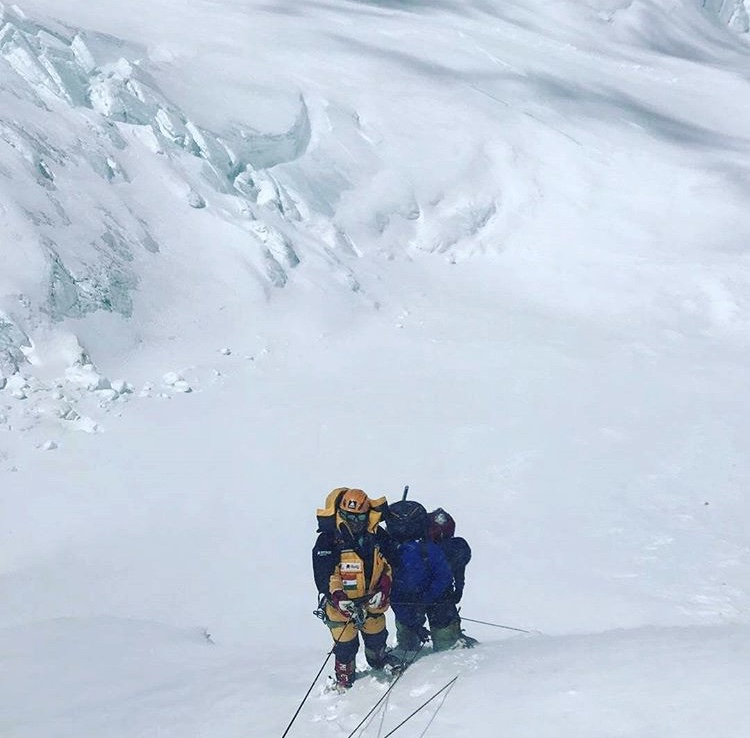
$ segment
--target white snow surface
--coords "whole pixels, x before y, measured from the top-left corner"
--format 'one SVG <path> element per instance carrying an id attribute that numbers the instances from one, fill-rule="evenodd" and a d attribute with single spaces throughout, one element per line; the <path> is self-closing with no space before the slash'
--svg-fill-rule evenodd
<path id="1" fill-rule="evenodd" d="M 747 738 L 750 719 L 750 546 L 748 542 L 750 407 L 750 45 L 747 0 L 130 0 L 27 0 L 0 5 L 0 734 L 1 738 L 282 736 L 331 645 L 327 629 L 310 614 L 317 604 L 310 564 L 316 510 L 332 487 L 350 484 L 395 500 L 407 482 L 415 499 L 450 510 L 474 550 L 462 612 L 478 649 L 424 655 L 404 674 L 382 711 L 356 735 L 384 736 L 456 675 L 455 686 L 393 734 L 532 738 Z M 345 696 L 321 693 L 329 661 L 287 735 L 348 737 L 386 688 L 365 676 Z"/>

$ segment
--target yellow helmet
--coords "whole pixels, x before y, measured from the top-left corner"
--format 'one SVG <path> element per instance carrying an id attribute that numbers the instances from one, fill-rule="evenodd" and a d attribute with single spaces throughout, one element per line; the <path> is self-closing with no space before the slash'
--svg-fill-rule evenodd
<path id="1" fill-rule="evenodd" d="M 339 500 L 339 510 L 345 512 L 355 514 L 361 514 L 369 512 L 370 508 L 370 500 L 363 490 L 355 488 L 351 488 L 346 490 Z"/>

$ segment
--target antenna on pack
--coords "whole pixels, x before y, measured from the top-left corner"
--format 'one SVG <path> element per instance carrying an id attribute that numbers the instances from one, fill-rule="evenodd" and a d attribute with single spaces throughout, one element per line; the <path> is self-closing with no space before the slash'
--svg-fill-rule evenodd
<path id="1" fill-rule="evenodd" d="M 405 501 L 407 497 L 409 489 L 409 484 L 405 485 L 402 497 L 402 501 Z"/>

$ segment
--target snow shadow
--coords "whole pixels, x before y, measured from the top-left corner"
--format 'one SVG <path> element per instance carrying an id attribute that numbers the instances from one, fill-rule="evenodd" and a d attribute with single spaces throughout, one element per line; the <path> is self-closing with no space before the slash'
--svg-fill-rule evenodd
<path id="1" fill-rule="evenodd" d="M 366 6 L 391 10 L 396 10 L 415 13 L 419 12 L 452 11 L 462 14 L 466 14 L 467 10 L 471 7 L 471 3 L 458 3 L 451 0 L 346 0 L 347 4 Z"/>
<path id="2" fill-rule="evenodd" d="M 535 25 L 527 20 L 522 20 L 522 16 L 529 18 L 534 18 L 534 8 L 523 4 L 519 5 L 514 2 L 506 2 L 498 3 L 491 0 L 473 0 L 469 1 L 453 0 L 342 0 L 344 9 L 348 6 L 396 11 L 415 14 L 431 14 L 438 11 L 442 14 L 448 12 L 458 16 L 473 17 L 484 15 L 531 29 Z"/>
<path id="3" fill-rule="evenodd" d="M 534 88 L 531 94 L 542 101 L 547 100 L 556 108 L 564 108 L 567 115 L 608 121 L 640 126 L 649 135 L 676 146 L 704 151 L 723 151 L 747 154 L 750 149 L 750 138 L 733 136 L 709 129 L 694 123 L 668 115 L 622 91 L 601 87 L 597 89 L 591 87 L 587 88 L 552 77 L 537 74 L 530 75 L 526 83 Z"/>
<path id="4" fill-rule="evenodd" d="M 730 30 L 729 26 L 712 16 L 710 12 L 706 11 L 693 19 L 686 15 L 679 18 L 679 22 L 673 17 L 662 13 L 649 15 L 646 22 L 640 22 L 636 28 L 630 27 L 631 37 L 640 47 L 657 54 L 704 64 L 720 64 L 724 61 L 726 52 L 750 55 L 750 46 L 743 37 Z"/>
<path id="5" fill-rule="evenodd" d="M 399 49 L 386 48 L 358 39 L 356 46 L 359 52 L 399 66 L 412 72 L 419 77 L 465 84 L 492 95 L 506 84 L 511 93 L 507 97 L 508 106 L 512 108 L 514 99 L 533 100 L 564 112 L 572 118 L 610 121 L 614 125 L 623 124 L 639 126 L 649 135 L 677 146 L 705 151 L 714 150 L 746 154 L 750 148 L 750 137 L 731 136 L 687 120 L 668 115 L 654 107 L 620 90 L 594 83 L 587 86 L 566 79 L 527 71 L 523 77 L 513 72 L 485 69 L 461 69 Z M 353 40 L 338 34 L 330 34 L 332 40 L 351 48 Z"/>
<path id="6" fill-rule="evenodd" d="M 511 72 L 502 72 L 481 67 L 474 69 L 457 69 L 444 63 L 437 61 L 433 58 L 425 59 L 416 54 L 399 49 L 389 48 L 361 39 L 353 39 L 338 33 L 329 33 L 328 37 L 333 42 L 348 50 L 356 49 L 358 56 L 369 56 L 373 58 L 392 63 L 409 71 L 420 77 L 434 78 L 441 81 L 474 82 L 485 80 L 498 81 L 517 79 L 518 75 Z"/>

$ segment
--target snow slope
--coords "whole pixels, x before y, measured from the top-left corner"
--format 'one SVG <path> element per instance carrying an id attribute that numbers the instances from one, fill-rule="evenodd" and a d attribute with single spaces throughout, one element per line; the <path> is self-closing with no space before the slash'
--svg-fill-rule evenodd
<path id="1" fill-rule="evenodd" d="M 11 737 L 281 735 L 330 646 L 326 629 L 310 614 L 316 603 L 309 568 L 315 510 L 331 487 L 349 483 L 392 498 L 409 482 L 415 498 L 450 509 L 474 548 L 463 615 L 534 631 L 528 636 L 467 622 L 482 648 L 428 657 L 413 665 L 390 699 L 381 735 L 458 673 L 460 677 L 428 731 L 430 735 L 744 737 L 748 720 L 748 459 L 748 133 L 750 52 L 738 4 L 696 1 L 328 2 L 141 1 L 119 4 L 34 0 L 4 9 L 0 43 L 1 316 L 0 484 L 0 734 Z M 348 735 L 384 689 L 367 678 L 341 699 L 313 693 L 289 735 Z M 422 733 L 432 711 L 399 732 Z"/>
<path id="2" fill-rule="evenodd" d="M 394 689 L 384 710 L 383 736 L 458 673 L 459 679 L 429 729 L 429 735 L 585 736 L 618 735 L 740 735 L 747 715 L 743 704 L 749 680 L 739 658 L 747 658 L 748 628 L 727 629 L 650 629 L 571 638 L 512 639 L 502 644 L 488 644 L 477 651 L 442 654 L 419 661 Z M 289 719 L 277 706 L 281 700 L 273 690 L 285 689 L 299 668 L 289 657 L 275 658 L 271 676 L 258 671 L 258 652 L 232 651 L 208 644 L 201 636 L 160 626 L 115 620 L 97 620 L 84 624 L 61 620 L 35 629 L 31 640 L 24 631 L 6 631 L 2 647 L 15 671 L 13 679 L 3 676 L 4 719 L 14 725 L 12 736 L 56 735 L 159 736 L 281 735 Z M 349 735 L 386 688 L 366 677 L 345 696 L 320 696 L 316 690 L 289 735 Z M 398 732 L 419 736 L 434 716 L 438 700 Z M 64 686 L 44 677 L 69 662 Z M 382 722 L 379 712 L 364 728 L 364 735 L 375 736 Z M 109 683 L 103 683 L 94 665 L 102 660 L 109 664 Z M 725 655 L 728 664 L 717 661 L 717 653 Z M 33 660 L 36 673 L 25 671 Z M 288 708 L 296 707 L 292 693 Z"/>

